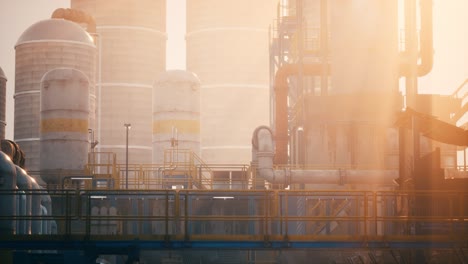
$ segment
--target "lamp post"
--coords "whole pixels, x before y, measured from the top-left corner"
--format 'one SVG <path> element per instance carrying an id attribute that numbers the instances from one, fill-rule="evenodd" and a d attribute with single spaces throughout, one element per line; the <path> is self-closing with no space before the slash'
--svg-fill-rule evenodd
<path id="1" fill-rule="evenodd" d="M 129 123 L 125 123 L 124 125 L 126 128 L 126 189 L 128 189 L 128 141 L 129 129 L 131 128 L 131 124 Z"/>

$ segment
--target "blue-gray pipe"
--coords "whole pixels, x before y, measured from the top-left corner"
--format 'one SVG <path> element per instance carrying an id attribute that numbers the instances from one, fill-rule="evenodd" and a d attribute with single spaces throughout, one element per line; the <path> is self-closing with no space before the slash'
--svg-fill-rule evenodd
<path id="1" fill-rule="evenodd" d="M 15 222 L 12 217 L 16 214 L 16 198 L 14 194 L 16 187 L 16 169 L 10 158 L 4 153 L 0 151 L 0 190 L 10 191 L 12 193 L 6 192 L 1 195 L 0 204 L 0 216 L 6 216 L 12 219 L 0 220 L 0 234 L 15 234 Z"/>
<path id="2" fill-rule="evenodd" d="M 31 221 L 31 233 L 34 234 L 41 234 L 42 230 L 42 222 L 40 218 L 42 216 L 41 201 L 41 188 L 34 179 L 32 182 L 32 189 L 33 191 L 31 201 L 32 199 L 32 206 L 31 215 L 35 219 Z"/>
<path id="3" fill-rule="evenodd" d="M 26 173 L 26 171 L 21 168 L 17 165 L 15 165 L 16 169 L 17 179 L 17 186 L 19 190 L 23 190 L 25 193 L 25 205 L 20 207 L 25 208 L 24 215 L 27 216 L 31 216 L 32 204 L 32 197 L 30 191 L 32 188 L 32 183 L 33 179 Z M 22 231 L 20 232 L 26 234 L 31 234 L 31 223 L 30 219 L 21 220 L 21 221 L 19 225 L 21 230 L 17 230 L 17 233 L 21 233 L 18 231 Z"/>

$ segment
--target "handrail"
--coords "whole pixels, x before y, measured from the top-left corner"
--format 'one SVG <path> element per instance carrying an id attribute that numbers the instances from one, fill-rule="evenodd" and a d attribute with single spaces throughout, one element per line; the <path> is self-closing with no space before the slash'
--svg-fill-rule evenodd
<path id="1" fill-rule="evenodd" d="M 81 235 L 95 239 L 114 237 L 118 235 L 157 240 L 184 238 L 185 241 L 219 239 L 229 241 L 265 238 L 272 239 L 305 241 L 318 238 L 356 241 L 371 237 L 380 239 L 396 237 L 400 239 L 416 240 L 429 236 L 446 241 L 458 241 L 468 236 L 468 191 L 414 191 L 410 192 L 394 191 L 317 190 L 312 191 L 262 190 L 149 190 L 145 191 L 125 190 L 50 190 L 49 194 L 56 205 L 52 215 L 0 215 L 0 222 L 11 221 L 18 223 L 24 220 L 37 221 L 57 221 L 58 236 Z M 6 195 L 42 195 L 44 191 L 30 190 L 23 192 L 16 190 L 0 190 L 0 199 Z M 409 213 L 400 213 L 398 209 L 414 206 Z M 44 239 L 50 239 L 51 234 L 43 234 Z M 299 200 L 305 207 L 297 207 Z M 344 227 L 336 230 L 337 225 Z"/>

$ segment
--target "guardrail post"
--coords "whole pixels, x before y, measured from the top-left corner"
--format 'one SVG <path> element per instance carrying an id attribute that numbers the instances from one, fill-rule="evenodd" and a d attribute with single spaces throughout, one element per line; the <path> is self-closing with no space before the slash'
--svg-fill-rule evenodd
<path id="1" fill-rule="evenodd" d="M 89 240 L 91 231 L 91 195 L 87 192 L 85 193 L 86 197 L 87 206 L 86 215 L 86 222 L 85 227 L 86 225 L 85 235 L 85 239 L 88 240 Z"/>

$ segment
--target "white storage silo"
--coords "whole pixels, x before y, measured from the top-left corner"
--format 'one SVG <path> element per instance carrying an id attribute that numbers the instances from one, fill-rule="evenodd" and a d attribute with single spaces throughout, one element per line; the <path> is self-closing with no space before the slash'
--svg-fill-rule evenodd
<path id="1" fill-rule="evenodd" d="M 29 27 L 20 37 L 16 45 L 15 93 L 14 134 L 15 140 L 24 152 L 26 156 L 26 167 L 32 175 L 36 175 L 35 171 L 39 170 L 39 137 L 40 115 L 40 82 L 45 73 L 52 69 L 63 67 L 69 67 L 82 71 L 88 78 L 90 82 L 89 108 L 89 126 L 93 129 L 95 106 L 94 81 L 96 49 L 91 36 L 75 23 L 61 19 L 48 19 L 36 23 Z"/>
<path id="2" fill-rule="evenodd" d="M 95 150 L 99 152 L 113 152 L 117 154 L 117 163 L 124 164 L 126 160 L 126 129 L 124 124 L 131 124 L 131 130 L 129 134 L 129 163 L 140 164 L 151 163 L 152 159 L 152 94 L 154 77 L 159 73 L 165 70 L 165 45 L 166 41 L 165 26 L 165 0 L 142 0 L 136 1 L 130 0 L 108 1 L 84 0 L 71 0 L 71 8 L 82 10 L 94 17 L 96 24 L 96 36 L 99 53 L 97 72 L 97 86 L 99 98 L 97 113 L 97 127 L 95 133 L 96 139 L 99 143 Z"/>
<path id="3" fill-rule="evenodd" d="M 89 97 L 89 81 L 85 74 L 75 69 L 67 68 L 58 68 L 50 71 L 45 74 L 41 83 L 40 116 L 40 164 L 41 178 L 49 184 L 59 184 L 63 181 L 58 176 L 64 173 L 79 173 L 83 174 L 85 166 L 87 163 L 87 155 L 89 146 L 88 141 Z"/>
<path id="4" fill-rule="evenodd" d="M 0 139 L 5 139 L 5 135 L 6 117 L 6 85 L 7 79 L 2 69 L 0 67 Z"/>
<path id="5" fill-rule="evenodd" d="M 172 148 L 182 150 L 189 150 L 200 156 L 200 82 L 197 76 L 190 72 L 179 70 L 172 70 L 160 74 L 156 79 L 154 84 L 153 101 L 153 164 L 162 164 L 164 161 L 164 150 Z M 173 143 L 175 138 L 177 141 L 177 145 Z"/>
<path id="6" fill-rule="evenodd" d="M 268 29 L 276 15 L 277 1 L 265 0 L 252 1 L 248 0 L 235 1 L 225 0 L 187 0 L 187 70 L 197 74 L 201 82 L 201 155 L 203 160 L 208 163 L 248 163 L 250 159 L 251 145 L 251 133 L 259 124 L 269 124 L 269 55 L 268 46 L 269 38 Z"/>

